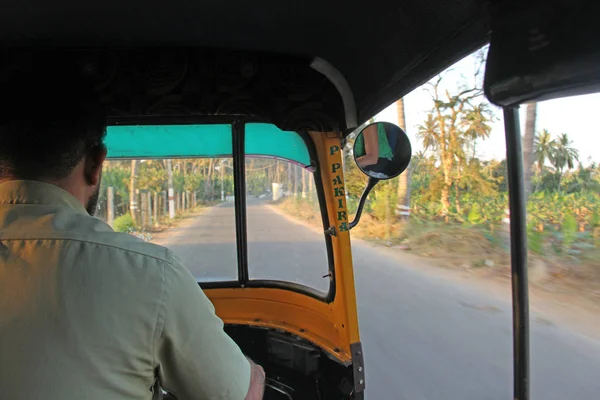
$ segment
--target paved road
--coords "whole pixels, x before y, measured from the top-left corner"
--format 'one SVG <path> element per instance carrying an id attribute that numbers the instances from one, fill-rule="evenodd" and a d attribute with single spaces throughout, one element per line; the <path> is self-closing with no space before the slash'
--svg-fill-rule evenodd
<path id="1" fill-rule="evenodd" d="M 509 304 L 474 287 L 409 267 L 380 251 L 361 244 L 354 244 L 353 249 L 362 340 L 365 352 L 367 380 L 367 400 L 403 399 L 412 400 L 512 400 L 511 317 Z M 600 400 L 600 344 L 565 328 L 540 320 L 532 325 L 532 398 L 536 400 Z M 327 290 L 327 280 L 322 278 L 326 267 L 323 237 L 317 232 L 290 221 L 263 205 L 251 202 L 248 207 L 250 277 L 275 277 L 307 284 L 321 290 Z M 202 278 L 235 277 L 235 233 L 232 204 L 211 209 L 176 229 L 161 243 L 171 247 L 196 276 Z"/>

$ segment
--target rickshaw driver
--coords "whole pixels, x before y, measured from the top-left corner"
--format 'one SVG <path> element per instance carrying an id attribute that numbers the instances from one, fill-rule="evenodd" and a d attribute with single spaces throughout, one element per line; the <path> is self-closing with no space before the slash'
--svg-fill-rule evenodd
<path id="1" fill-rule="evenodd" d="M 217 317 L 213 306 L 189 272 L 168 249 L 141 241 L 128 234 L 116 233 L 105 223 L 93 217 L 98 197 L 103 165 L 107 152 L 103 142 L 106 129 L 106 118 L 92 91 L 73 73 L 43 65 L 43 70 L 4 79 L 0 92 L 5 99 L 0 124 L 0 386 L 3 398 L 90 399 L 124 398 L 149 399 L 156 382 L 180 399 L 259 399 L 263 398 L 265 377 L 263 369 L 245 357 L 239 347 L 223 330 L 223 322 Z"/>

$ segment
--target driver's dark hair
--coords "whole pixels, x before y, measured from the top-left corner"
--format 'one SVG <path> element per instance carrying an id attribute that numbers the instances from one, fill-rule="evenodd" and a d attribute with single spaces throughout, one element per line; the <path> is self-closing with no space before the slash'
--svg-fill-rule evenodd
<path id="1" fill-rule="evenodd" d="M 0 94 L 3 98 L 3 105 L 0 109 L 0 179 L 56 180 L 66 178 L 78 163 L 88 154 L 102 148 L 106 129 L 106 115 L 91 83 L 83 78 L 76 66 L 34 64 L 15 71 L 3 70 L 0 79 Z"/>

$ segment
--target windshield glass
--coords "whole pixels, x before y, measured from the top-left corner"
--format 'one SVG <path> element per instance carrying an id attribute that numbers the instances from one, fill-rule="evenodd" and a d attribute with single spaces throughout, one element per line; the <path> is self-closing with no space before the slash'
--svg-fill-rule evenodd
<path id="1" fill-rule="evenodd" d="M 231 124 L 216 125 L 122 126 L 109 127 L 106 140 L 109 157 L 103 175 L 98 216 L 106 220 L 115 230 L 128 233 L 148 241 L 170 248 L 199 282 L 236 287 L 244 262 L 240 262 L 236 216 L 235 179 Z M 289 283 L 312 289 L 324 296 L 329 292 L 330 282 L 327 246 L 322 227 L 322 218 L 314 176 L 315 166 L 304 138 L 296 132 L 286 132 L 267 124 L 247 124 L 245 138 L 245 190 L 247 238 L 247 257 L 248 279 L 260 287 L 265 280 Z M 312 224 L 299 224 L 290 217 L 296 212 L 312 215 Z M 310 258 L 298 251 L 300 241 L 310 247 Z"/>
<path id="2" fill-rule="evenodd" d="M 250 157 L 246 157 L 248 252 L 249 280 L 273 279 L 305 285 L 322 293 L 328 293 L 330 282 L 328 271 L 329 267 L 314 176 L 307 170 L 287 161 Z"/>

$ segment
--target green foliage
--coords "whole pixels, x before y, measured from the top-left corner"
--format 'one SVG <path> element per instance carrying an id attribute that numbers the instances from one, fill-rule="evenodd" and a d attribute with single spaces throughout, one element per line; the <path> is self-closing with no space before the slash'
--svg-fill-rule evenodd
<path id="1" fill-rule="evenodd" d="M 478 225 L 484 222 L 484 219 L 480 211 L 480 207 L 478 203 L 474 203 L 468 215 L 467 220 L 470 224 L 474 225 Z"/>
<path id="2" fill-rule="evenodd" d="M 138 173 L 137 185 L 141 188 L 147 189 L 153 192 L 159 192 L 167 189 L 167 172 L 163 165 L 162 161 L 158 160 L 149 160 L 139 164 Z"/>
<path id="3" fill-rule="evenodd" d="M 536 254 L 543 254 L 544 233 L 537 231 L 533 225 L 528 225 L 527 233 L 528 235 L 528 244 L 529 250 Z"/>
<path id="4" fill-rule="evenodd" d="M 600 213 L 596 212 L 594 213 L 592 213 L 589 217 L 589 224 L 592 229 L 599 228 L 600 226 Z"/>
<path id="5" fill-rule="evenodd" d="M 562 189 L 568 193 L 589 192 L 600 193 L 600 172 L 595 164 L 588 167 L 585 167 L 580 163 L 576 171 L 566 173 L 563 178 L 561 183 L 562 185 Z"/>
<path id="6" fill-rule="evenodd" d="M 218 186 L 217 186 L 219 191 L 222 190 L 224 191 L 226 196 L 232 196 L 234 193 L 234 184 L 233 177 L 231 176 L 225 176 L 222 182 L 222 188 L 221 185 L 221 181 L 218 182 Z"/>
<path id="7" fill-rule="evenodd" d="M 246 188 L 248 194 L 255 196 L 260 196 L 268 191 L 271 185 L 270 181 L 264 172 L 259 173 L 255 172 L 252 175 L 252 179 L 247 179 Z"/>
<path id="8" fill-rule="evenodd" d="M 359 199 L 366 185 L 368 178 L 360 170 L 357 166 L 352 155 L 350 154 L 348 149 L 352 149 L 353 142 L 350 141 L 344 153 L 344 171 L 346 187 L 346 192 L 350 198 Z"/>
<path id="9" fill-rule="evenodd" d="M 565 218 L 562 224 L 561 232 L 563 236 L 563 251 L 566 253 L 570 249 L 574 242 L 576 238 L 577 234 L 577 222 L 574 216 L 570 212 Z"/>
<path id="10" fill-rule="evenodd" d="M 534 142 L 534 154 L 537 166 L 537 181 L 536 190 L 546 190 L 562 192 L 565 188 L 568 192 L 572 192 L 590 187 L 582 182 L 586 181 L 590 182 L 589 176 L 585 177 L 586 171 L 580 163 L 578 174 L 569 173 L 565 174 L 565 168 L 569 171 L 573 169 L 579 160 L 579 151 L 572 147 L 572 142 L 565 133 L 560 134 L 557 138 L 553 138 L 551 133 L 546 128 L 536 135 Z M 548 170 L 545 164 L 548 160 L 555 170 Z M 566 177 L 567 182 L 564 181 Z"/>
<path id="11" fill-rule="evenodd" d="M 491 181 L 495 183 L 497 192 L 504 193 L 508 192 L 508 180 L 506 159 L 499 161 L 494 160 L 488 161 L 484 161 L 481 163 L 482 167 L 482 175 L 487 178 Z"/>
<path id="12" fill-rule="evenodd" d="M 129 162 L 110 162 L 110 164 L 105 167 L 103 171 L 101 188 L 99 196 L 100 202 L 99 204 L 105 204 L 106 194 L 106 188 L 110 186 L 114 188 L 115 199 L 114 199 L 117 211 L 124 212 L 128 209 L 129 197 L 129 188 L 128 188 L 131 171 Z"/>
<path id="13" fill-rule="evenodd" d="M 173 187 L 175 192 L 181 192 L 184 190 L 185 186 L 185 178 L 182 172 L 178 171 L 174 171 L 173 174 Z"/>
<path id="14" fill-rule="evenodd" d="M 354 215 L 356 212 L 358 205 L 358 199 L 356 198 L 351 197 L 347 198 L 347 208 L 348 212 L 350 215 Z"/>
<path id="15" fill-rule="evenodd" d="M 128 213 L 116 218 L 113 223 L 113 229 L 117 232 L 131 232 L 135 227 L 134 221 L 129 213 Z"/>
<path id="16" fill-rule="evenodd" d="M 437 92 L 436 82 L 430 85 L 433 99 L 432 110 L 418 129 L 417 136 L 425 150 L 414 154 L 411 163 L 411 223 L 423 226 L 444 222 L 452 226 L 461 224 L 471 229 L 481 230 L 493 238 L 500 237 L 494 232 L 504 227 L 502 221 L 508 206 L 508 182 L 506 161 L 485 161 L 477 157 L 477 142 L 487 138 L 492 117 L 486 103 L 478 100 L 479 93 L 474 87 L 457 94 Z M 535 172 L 532 182 L 533 191 L 527 204 L 529 248 L 532 252 L 543 255 L 546 250 L 554 247 L 557 252 L 564 254 L 581 248 L 586 240 L 600 241 L 600 168 L 595 164 L 585 167 L 580 164 L 575 169 L 579 155 L 566 134 L 555 136 L 543 129 L 535 138 L 534 151 Z M 389 205 L 395 206 L 397 182 L 391 186 L 379 184 L 368 198 L 364 212 L 371 216 L 373 223 L 389 225 Z M 347 155 L 345 169 L 349 210 L 354 212 L 357 201 L 365 186 L 367 179 L 356 167 L 351 157 Z"/>
<path id="17" fill-rule="evenodd" d="M 397 185 L 392 184 L 396 182 L 385 181 L 378 184 L 370 196 L 371 210 L 371 214 L 380 221 L 385 222 L 387 218 L 395 218 L 395 210 L 397 202 Z"/>
<path id="18" fill-rule="evenodd" d="M 424 167 L 430 171 L 428 191 L 430 200 L 438 200 L 440 204 L 439 216 L 448 223 L 452 218 L 462 222 L 465 218 L 459 199 L 464 192 L 476 191 L 483 196 L 492 196 L 496 193 L 498 180 L 496 177 L 482 175 L 481 163 L 476 157 L 477 142 L 489 138 L 493 114 L 489 106 L 482 98 L 483 91 L 476 87 L 464 89 L 457 93 L 441 90 L 442 76 L 430 83 L 433 106 L 422 125 L 418 127 L 417 138 L 421 141 L 429 159 L 423 159 L 428 165 L 418 167 Z M 453 210 L 450 196 L 455 197 Z"/>
<path id="19" fill-rule="evenodd" d="M 592 237 L 596 243 L 600 244 L 600 212 L 590 215 L 589 219 L 589 223 L 591 227 L 591 231 Z"/>
<path id="20" fill-rule="evenodd" d="M 182 189 L 188 191 L 197 191 L 201 189 L 206 179 L 202 175 L 198 174 L 188 174 L 183 177 Z"/>
<path id="21" fill-rule="evenodd" d="M 120 196 L 124 198 L 128 198 L 128 185 L 131 173 L 131 169 L 127 167 L 118 164 L 104 169 L 102 177 L 102 182 L 104 187 L 112 186 L 115 191 L 115 195 Z"/>
<path id="22" fill-rule="evenodd" d="M 573 224 L 571 220 L 575 220 L 575 231 L 579 225 L 582 230 L 594 228 L 593 221 L 594 216 L 600 212 L 600 196 L 596 193 L 584 192 L 567 194 L 555 192 L 536 192 L 530 196 L 527 207 L 529 223 L 533 224 L 541 231 L 549 227 L 562 227 L 566 222 L 569 227 Z"/>
<path id="23" fill-rule="evenodd" d="M 547 160 L 554 164 L 557 145 L 555 141 L 548 130 L 544 129 L 535 136 L 534 141 L 534 153 L 536 162 L 538 167 L 538 171 L 542 171 Z"/>
<path id="24" fill-rule="evenodd" d="M 564 133 L 561 133 L 556 141 L 553 164 L 561 173 L 565 167 L 569 169 L 573 169 L 575 164 L 579 159 L 579 151 L 571 147 L 572 143 L 568 137 L 568 135 Z"/>
<path id="25" fill-rule="evenodd" d="M 181 193 L 185 191 L 195 194 L 197 202 L 209 202 L 220 199 L 222 189 L 226 196 L 234 196 L 233 169 L 230 157 L 222 159 L 172 159 L 172 170 L 173 188 L 179 200 Z M 313 175 L 288 162 L 266 158 L 248 157 L 246 165 L 246 181 L 247 193 L 251 195 L 260 196 L 269 194 L 272 189 L 272 183 L 277 182 L 292 191 L 292 181 L 296 187 L 295 192 L 300 196 L 303 190 L 309 191 L 309 179 L 312 192 L 310 196 L 316 198 Z M 115 187 L 115 200 L 118 215 L 129 211 L 129 187 L 131 176 L 131 162 L 110 160 L 106 165 L 100 195 L 99 204 L 103 207 L 101 215 L 106 216 L 105 210 L 107 187 Z M 159 215 L 165 209 L 163 199 L 168 187 L 168 181 L 167 160 L 141 160 L 137 165 L 135 184 L 136 191 L 148 191 L 153 194 L 161 194 L 156 198 L 159 202 Z M 288 172 L 295 173 L 290 176 Z"/>
<path id="26" fill-rule="evenodd" d="M 539 189 L 551 192 L 558 191 L 560 190 L 561 182 L 561 176 L 558 172 L 548 171 L 541 176 Z"/>

